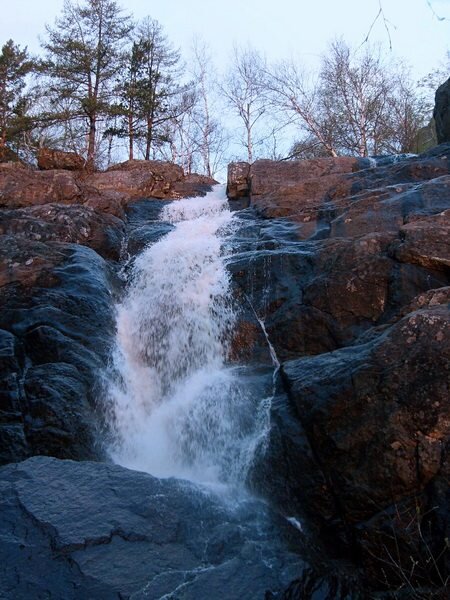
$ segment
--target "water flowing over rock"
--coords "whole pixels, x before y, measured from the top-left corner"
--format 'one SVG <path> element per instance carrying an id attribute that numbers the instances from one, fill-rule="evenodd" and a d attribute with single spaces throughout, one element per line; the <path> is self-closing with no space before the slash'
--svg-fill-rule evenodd
<path id="1" fill-rule="evenodd" d="M 249 477 L 256 488 L 293 514 L 308 514 L 317 524 L 317 532 L 335 555 L 353 557 L 375 589 L 388 585 L 400 586 L 412 556 L 417 566 L 410 585 L 442 587 L 442 575 L 448 571 L 448 465 L 450 376 L 448 287 L 449 283 L 449 145 L 442 145 L 420 156 L 379 159 L 324 159 L 290 162 L 257 161 L 248 168 L 249 221 L 246 252 L 236 256 L 231 265 L 238 296 L 251 302 L 282 364 L 280 373 L 289 398 L 280 395 L 272 403 L 270 436 L 266 451 Z M 293 586 L 287 597 L 303 598 L 304 581 Z M 245 345 L 255 355 L 255 337 L 239 339 L 245 356 Z M 250 311 L 242 316 L 244 325 L 251 320 Z"/>
<path id="2" fill-rule="evenodd" d="M 229 340 L 236 319 L 231 303 L 229 275 L 227 271 L 224 242 L 233 232 L 233 220 L 222 186 L 203 199 L 189 199 L 170 204 L 161 212 L 161 220 L 174 224 L 174 228 L 161 239 L 144 251 L 134 262 L 131 283 L 124 301 L 118 311 L 118 338 L 111 392 L 113 420 L 118 438 L 112 452 L 113 458 L 122 464 L 161 476 L 175 475 L 195 480 L 223 483 L 230 481 L 242 483 L 254 448 L 266 427 L 267 406 L 261 403 L 261 394 L 271 394 L 271 377 L 262 377 L 259 385 L 256 375 L 242 368 L 225 366 Z"/>
<path id="3" fill-rule="evenodd" d="M 102 279 L 94 297 L 88 296 L 93 312 L 83 305 L 94 271 L 110 268 L 91 248 L 83 248 L 62 217 L 62 207 L 47 205 L 46 212 L 35 212 L 36 222 L 31 220 L 30 209 L 11 211 L 6 227 L 17 232 L 18 254 L 27 243 L 32 253 L 42 251 L 41 271 L 14 254 L 13 276 L 31 291 L 31 320 L 37 317 L 35 302 L 53 294 L 62 309 L 60 314 L 51 306 L 52 322 L 45 322 L 45 310 L 38 315 L 45 324 L 29 323 L 18 313 L 15 328 L 1 336 L 0 356 L 20 386 L 22 379 L 29 411 L 24 414 L 24 397 L 11 386 L 23 438 L 23 454 L 12 455 L 7 434 L 3 462 L 42 452 L 62 458 L 101 458 L 95 450 L 95 409 L 105 408 L 98 384 L 109 381 L 109 452 L 116 462 L 170 479 L 159 479 L 118 466 L 38 457 L 0 469 L 1 494 L 0 535 L 9 542 L 1 548 L 0 585 L 7 598 L 51 597 L 78 598 L 154 598 L 173 597 L 189 599 L 226 594 L 229 599 L 275 595 L 304 572 L 307 549 L 299 524 L 271 511 L 265 503 L 250 497 L 243 487 L 256 449 L 262 446 L 267 432 L 269 401 L 273 391 L 272 367 L 245 367 L 227 363 L 230 337 L 236 319 L 226 262 L 233 251 L 231 241 L 235 226 L 222 189 L 201 200 L 191 199 L 165 206 L 150 200 L 130 205 L 129 218 L 130 239 L 151 244 L 126 266 L 131 280 L 117 313 L 117 345 L 110 370 L 104 370 L 111 349 L 111 296 L 103 308 L 104 293 L 110 294 L 117 282 Z M 71 321 L 65 310 L 72 300 L 71 284 L 78 302 Z M 67 252 L 92 255 L 87 262 L 67 260 Z M 80 219 L 93 212 L 82 207 L 70 207 Z M 208 487 L 177 480 L 173 476 L 208 483 Z M 51 241 L 51 227 L 66 242 Z M 84 279 L 83 272 L 90 263 L 95 269 Z M 5 314 L 4 325 L 11 328 L 11 314 Z M 117 222 L 107 214 L 106 229 Z M 75 322 L 81 326 L 78 335 L 73 328 Z M 122 252 L 131 249 L 125 239 Z M 24 292 L 16 298 L 23 304 Z"/>
<path id="4" fill-rule="evenodd" d="M 0 250 L 0 370 L 0 461 L 13 463 L 0 468 L 0 590 L 7 600 L 35 598 L 205 598 L 285 600 L 351 599 L 427 593 L 446 595 L 443 582 L 448 571 L 449 484 L 450 296 L 449 216 L 450 146 L 442 145 L 420 156 L 242 163 L 230 167 L 229 205 L 219 188 L 200 198 L 177 199 L 182 195 L 203 195 L 212 181 L 198 176 L 184 177 L 174 164 L 132 161 L 106 172 L 34 171 L 19 165 L 0 165 Z"/>

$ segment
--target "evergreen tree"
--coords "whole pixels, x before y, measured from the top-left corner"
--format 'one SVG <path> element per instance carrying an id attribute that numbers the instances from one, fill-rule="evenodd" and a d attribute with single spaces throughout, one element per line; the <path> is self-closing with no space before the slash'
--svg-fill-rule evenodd
<path id="1" fill-rule="evenodd" d="M 87 166 L 93 168 L 96 155 L 96 143 L 99 120 L 108 114 L 112 98 L 113 84 L 123 66 L 124 47 L 128 41 L 132 25 L 131 21 L 114 0 L 85 0 L 80 4 L 70 0 L 66 0 L 61 17 L 57 19 L 53 28 L 47 27 L 47 40 L 43 45 L 48 54 L 42 68 L 52 81 L 51 92 L 59 101 L 70 99 L 73 105 L 69 117 L 73 119 L 80 119 L 86 124 L 87 146 Z"/>
<path id="2" fill-rule="evenodd" d="M 31 120 L 27 113 L 29 104 L 27 96 L 24 92 L 26 75 L 33 69 L 33 62 L 29 59 L 26 47 L 22 50 L 10 40 L 3 45 L 0 56 L 0 160 L 6 156 L 8 146 L 17 148 L 20 135 L 31 128 Z"/>
<path id="3" fill-rule="evenodd" d="M 127 66 L 116 90 L 119 100 L 112 113 L 121 115 L 121 126 L 114 130 L 115 135 L 129 138 L 129 157 L 133 157 L 133 146 L 135 141 L 142 142 L 144 159 L 149 160 L 153 150 L 167 141 L 165 133 L 167 123 L 178 116 L 185 108 L 182 98 L 187 86 L 180 85 L 178 81 L 182 75 L 182 71 L 179 51 L 174 49 L 164 34 L 161 26 L 157 21 L 147 17 L 137 28 L 135 40 L 127 57 Z"/>
<path id="4" fill-rule="evenodd" d="M 133 42 L 132 47 L 127 57 L 126 66 L 123 71 L 122 76 L 115 90 L 117 95 L 116 101 L 111 108 L 111 116 L 113 120 L 113 125 L 107 128 L 106 134 L 110 136 L 116 136 L 122 138 L 128 138 L 129 156 L 130 161 L 134 158 L 134 146 L 136 137 L 139 137 L 139 122 L 140 118 L 139 109 L 139 101 L 141 93 L 141 83 L 143 63 L 143 58 L 141 49 L 139 43 Z"/>

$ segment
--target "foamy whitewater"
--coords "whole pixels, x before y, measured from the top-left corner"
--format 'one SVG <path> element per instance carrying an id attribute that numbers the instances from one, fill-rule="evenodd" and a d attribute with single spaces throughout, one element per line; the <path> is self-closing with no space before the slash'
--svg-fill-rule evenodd
<path id="1" fill-rule="evenodd" d="M 228 207 L 224 186 L 216 186 L 206 197 L 174 201 L 163 209 L 160 219 L 174 224 L 175 228 L 156 243 L 144 250 L 135 261 L 132 279 L 123 303 L 118 307 L 117 324 L 117 341 L 109 387 L 114 438 L 110 451 L 114 461 L 129 468 L 145 471 L 160 477 L 176 476 L 204 483 L 243 483 L 256 448 L 264 437 L 268 422 L 268 400 L 262 401 L 255 392 L 252 379 L 244 369 L 225 365 L 235 318 L 231 300 L 229 275 L 225 267 L 224 243 L 231 235 L 235 221 Z"/>

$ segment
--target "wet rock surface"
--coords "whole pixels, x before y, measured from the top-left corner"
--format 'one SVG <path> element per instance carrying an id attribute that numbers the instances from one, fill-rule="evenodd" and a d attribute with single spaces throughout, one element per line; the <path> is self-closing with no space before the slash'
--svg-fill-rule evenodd
<path id="1" fill-rule="evenodd" d="M 91 249 L 79 245 L 54 242 L 42 243 L 19 237 L 0 236 L 1 261 L 0 292 L 0 327 L 3 332 L 5 362 L 1 371 L 3 400 L 0 411 L 0 462 L 5 463 L 36 454 L 48 454 L 66 458 L 98 458 L 102 453 L 97 441 L 98 420 L 95 416 L 97 407 L 99 375 L 109 356 L 114 328 L 113 290 L 118 286 L 117 277 L 109 264 Z"/>
<path id="2" fill-rule="evenodd" d="M 90 247 L 106 259 L 119 260 L 122 241 L 125 234 L 125 226 L 122 220 L 112 215 L 98 212 L 91 207 L 78 205 L 45 204 L 40 206 L 13 210 L 5 210 L 1 211 L 0 235 L 14 236 L 15 239 L 33 240 L 45 243 L 54 241 L 79 244 Z"/>
<path id="3" fill-rule="evenodd" d="M 332 556 L 350 558 L 362 571 L 372 590 L 401 586 L 412 560 L 417 564 L 410 582 L 414 589 L 430 586 L 443 592 L 443 575 L 449 571 L 447 540 L 449 529 L 448 449 L 450 436 L 450 352 L 449 258 L 449 145 L 442 145 L 423 155 L 392 160 L 342 162 L 337 160 L 295 161 L 290 165 L 259 160 L 250 167 L 247 182 L 251 208 L 243 212 L 240 245 L 230 265 L 244 325 L 261 321 L 281 365 L 279 393 L 272 405 L 272 426 L 268 446 L 250 477 L 251 485 L 293 514 L 308 515 Z M 262 357 L 267 338 L 257 332 L 239 339 L 238 350 Z M 303 580 L 286 592 L 286 598 L 303 598 L 307 587 Z"/>
<path id="4" fill-rule="evenodd" d="M 449 218 L 450 146 L 443 145 L 421 156 L 396 159 L 328 159 L 280 164 L 269 161 L 239 165 L 229 186 L 232 207 L 249 197 L 250 207 L 237 213 L 239 225 L 225 252 L 239 318 L 229 359 L 258 368 L 280 363 L 271 410 L 271 431 L 249 474 L 249 485 L 292 521 L 274 515 L 261 502 L 245 501 L 234 508 L 184 482 L 162 480 L 102 463 L 78 463 L 61 459 L 103 460 L 100 376 L 110 355 L 115 325 L 114 304 L 124 284 L 119 266 L 172 229 L 158 219 L 164 200 L 206 191 L 208 180 L 194 176 L 183 178 L 176 166 L 130 163 L 93 176 L 69 171 L 32 171 L 20 165 L 0 164 L 0 371 L 0 462 L 26 461 L 0 469 L 2 592 L 6 598 L 204 598 L 364 598 L 361 581 L 370 592 L 401 588 L 412 559 L 416 565 L 410 584 L 418 589 L 442 587 L 439 580 L 448 571 L 449 483 L 450 293 Z M 309 546 L 295 526 L 300 520 Z M 40 453 L 57 458 L 27 458 Z M 311 553 L 313 569 L 303 561 Z"/>
<path id="5" fill-rule="evenodd" d="M 0 581 L 3 597 L 19 600 L 54 598 L 74 599 L 87 598 L 111 600 L 115 598 L 152 599 L 168 597 L 190 600 L 207 597 L 216 598 L 221 596 L 231 599 L 264 598 L 265 593 L 276 593 L 301 574 L 304 566 L 298 559 L 299 546 L 295 528 L 258 501 L 250 499 L 220 498 L 211 492 L 175 479 L 159 480 L 149 475 L 106 464 L 87 462 L 79 463 L 42 457 L 36 457 L 16 465 L 1 468 L 0 553 Z"/>

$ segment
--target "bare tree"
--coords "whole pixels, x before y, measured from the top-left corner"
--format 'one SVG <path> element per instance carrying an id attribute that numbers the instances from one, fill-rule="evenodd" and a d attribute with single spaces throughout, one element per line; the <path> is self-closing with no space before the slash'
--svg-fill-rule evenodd
<path id="1" fill-rule="evenodd" d="M 325 117 L 322 109 L 319 80 L 311 77 L 300 66 L 290 60 L 280 62 L 272 68 L 267 79 L 267 87 L 270 92 L 272 104 L 287 115 L 292 123 L 296 123 L 302 131 L 305 137 L 316 140 L 321 144 L 329 156 L 338 156 L 338 151 L 335 145 L 333 134 L 333 123 Z"/>
<path id="2" fill-rule="evenodd" d="M 318 77 L 314 80 L 309 79 L 299 67 L 292 62 L 285 62 L 276 66 L 268 79 L 273 103 L 290 115 L 300 126 L 301 136 L 290 154 L 297 155 L 322 155 L 337 156 L 343 154 L 366 156 L 389 152 L 407 151 L 411 148 L 413 137 L 423 122 L 422 111 L 413 85 L 403 65 L 390 63 L 383 60 L 380 51 L 369 46 L 354 52 L 340 39 L 332 43 L 324 56 Z"/>
<path id="3" fill-rule="evenodd" d="M 388 108 L 385 121 L 386 127 L 380 149 L 382 153 L 401 153 L 416 152 L 418 148 L 418 138 L 419 130 L 425 126 L 430 120 L 431 112 L 429 105 L 412 80 L 406 67 L 399 65 L 395 72 L 390 92 L 388 96 Z"/>
<path id="4" fill-rule="evenodd" d="M 228 139 L 223 126 L 218 116 L 220 111 L 217 100 L 213 90 L 218 88 L 215 78 L 215 71 L 209 50 L 205 43 L 196 38 L 193 43 L 192 54 L 192 73 L 193 79 L 196 84 L 196 102 L 193 108 L 192 117 L 196 127 L 196 145 L 201 158 L 201 172 L 210 177 L 214 176 L 221 163 Z"/>
<path id="5" fill-rule="evenodd" d="M 248 162 L 253 162 L 255 141 L 254 137 L 255 127 L 267 111 L 268 103 L 265 93 L 266 89 L 265 80 L 266 68 L 265 59 L 256 51 L 252 49 L 240 49 L 236 47 L 234 50 L 233 63 L 226 77 L 222 87 L 222 91 L 229 105 L 241 120 L 243 124 L 245 133 L 243 144 L 247 152 Z"/>
<path id="6" fill-rule="evenodd" d="M 335 143 L 343 152 L 363 156 L 379 153 L 382 140 L 389 95 L 392 81 L 387 69 L 381 58 L 380 52 L 368 46 L 361 54 L 353 56 L 348 45 L 340 40 L 332 43 L 328 52 L 324 57 L 320 76 L 321 82 L 321 99 L 322 109 L 328 121 L 333 122 Z"/>

